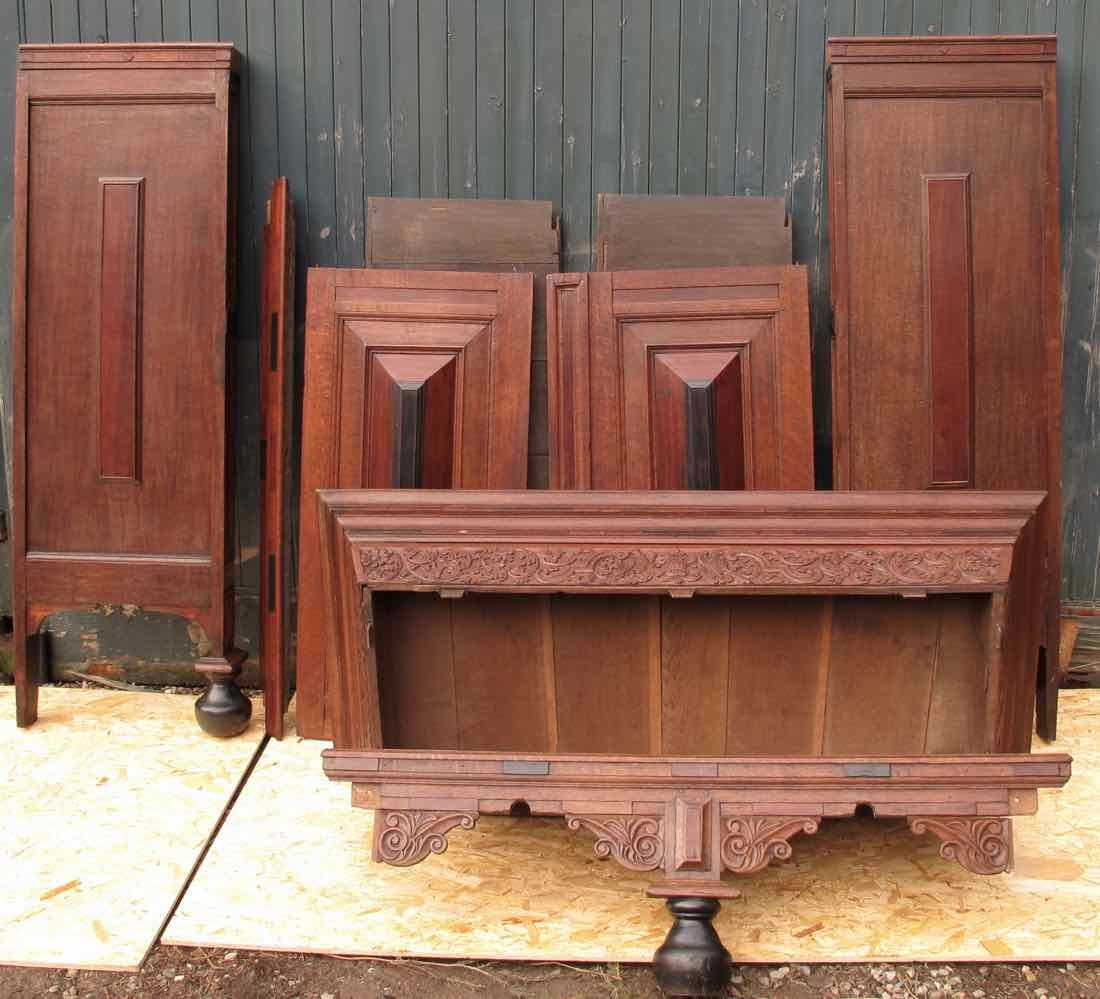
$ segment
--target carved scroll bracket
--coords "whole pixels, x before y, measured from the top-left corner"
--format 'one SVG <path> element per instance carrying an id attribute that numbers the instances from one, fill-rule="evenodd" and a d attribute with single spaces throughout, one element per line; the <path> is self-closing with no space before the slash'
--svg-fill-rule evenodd
<path id="1" fill-rule="evenodd" d="M 375 815 L 373 860 L 401 867 L 416 865 L 430 854 L 442 854 L 447 848 L 447 834 L 457 827 L 473 830 L 479 813 L 463 811 L 457 812 L 397 811 L 378 810 Z"/>
<path id="2" fill-rule="evenodd" d="M 574 832 L 583 829 L 596 837 L 594 848 L 597 855 L 602 859 L 613 858 L 624 867 L 637 871 L 648 871 L 660 868 L 664 861 L 666 846 L 664 838 L 666 826 L 661 818 L 648 816 L 574 815 L 566 814 L 567 827 Z"/>
<path id="3" fill-rule="evenodd" d="M 1012 869 L 1013 857 L 1012 825 L 1010 819 L 993 817 L 932 817 L 910 816 L 908 822 L 912 832 L 917 835 L 932 833 L 942 841 L 939 852 L 944 859 L 955 861 L 975 874 L 990 875 L 1008 872 Z"/>
<path id="4" fill-rule="evenodd" d="M 792 856 L 792 848 L 788 840 L 797 833 L 814 834 L 819 830 L 819 820 L 808 817 L 792 817 L 734 816 L 725 818 L 722 823 L 721 854 L 723 866 L 732 872 L 739 874 L 749 874 L 764 868 L 773 860 L 786 860 Z"/>

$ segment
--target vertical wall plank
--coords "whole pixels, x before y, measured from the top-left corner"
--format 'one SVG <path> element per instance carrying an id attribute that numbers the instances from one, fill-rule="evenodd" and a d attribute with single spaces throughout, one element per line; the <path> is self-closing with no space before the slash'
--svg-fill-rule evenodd
<path id="1" fill-rule="evenodd" d="M 24 9 L 15 3 L 7 5 L 11 9 L 0 16 L 12 15 L 17 32 L 19 28 L 17 13 L 22 9 L 24 16 L 21 35 L 16 36 L 17 42 L 19 38 L 28 43 L 49 43 L 53 41 L 51 10 L 49 3 L 32 0 Z M 14 63 L 10 69 L 14 73 Z"/>
<path id="2" fill-rule="evenodd" d="M 620 189 L 623 193 L 649 193 L 650 132 L 649 97 L 650 90 L 651 0 L 623 0 L 621 96 L 622 101 L 621 114 Z"/>
<path id="3" fill-rule="evenodd" d="M 53 39 L 54 43 L 72 43 L 80 41 L 80 25 L 78 11 L 77 0 L 51 0 Z"/>
<path id="4" fill-rule="evenodd" d="M 740 12 L 736 133 L 735 194 L 760 196 L 763 192 L 763 159 L 765 135 L 765 89 L 768 22 L 768 0 L 743 0 Z"/>
<path id="5" fill-rule="evenodd" d="M 943 4 L 942 29 L 943 35 L 966 35 L 970 33 L 971 27 L 971 5 L 970 0 L 946 0 Z"/>
<path id="6" fill-rule="evenodd" d="M 505 0 L 476 0 L 476 186 L 477 196 L 483 198 L 504 198 L 506 190 L 505 165 Z"/>
<path id="7" fill-rule="evenodd" d="M 594 0 L 593 21 L 593 45 L 592 172 L 591 239 L 593 246 L 589 261 L 582 269 L 589 269 L 595 266 L 594 244 L 597 231 L 596 199 L 599 193 L 614 193 L 620 190 L 621 175 L 620 170 L 622 39 L 623 0 Z"/>
<path id="8" fill-rule="evenodd" d="M 676 194 L 677 188 L 680 62 L 681 54 L 680 23 L 681 3 L 676 0 L 660 0 L 652 6 L 651 23 L 651 35 L 656 44 L 651 43 L 650 92 L 649 96 L 650 142 L 649 192 L 655 194 Z"/>
<path id="9" fill-rule="evenodd" d="M 477 197 L 477 21 L 476 0 L 447 0 L 447 107 L 448 151 L 448 193 L 450 197 Z"/>
<path id="10" fill-rule="evenodd" d="M 986 35 L 998 33 L 1000 20 L 1000 0 L 972 0 L 971 27 L 971 33 L 975 35 Z"/>
<path id="11" fill-rule="evenodd" d="M 1060 219 L 1062 243 L 1063 337 L 1067 337 L 1066 317 L 1071 259 L 1077 172 L 1077 152 L 1079 129 L 1079 117 L 1084 60 L 1084 34 L 1085 0 L 1059 0 L 1057 19 L 1058 41 L 1057 85 L 1059 101 L 1059 140 L 1061 151 L 1060 197 L 1061 201 Z"/>
<path id="12" fill-rule="evenodd" d="M 418 38 L 419 90 L 420 196 L 425 197 L 448 197 L 447 62 L 447 25 L 446 0 L 419 0 L 419 34 Z"/>
<path id="13" fill-rule="evenodd" d="M 886 0 L 885 9 L 884 34 L 889 35 L 910 35 L 913 31 L 913 7 L 912 0 Z"/>
<path id="14" fill-rule="evenodd" d="M 1100 42 L 1100 3 L 1086 1 L 1082 31 L 1083 52 L 1092 56 L 1083 61 L 1076 149 L 1076 167 L 1072 235 L 1070 243 L 1064 351 L 1063 472 L 1064 517 L 1063 522 L 1063 593 L 1076 601 L 1096 602 L 1100 594 L 1096 588 L 1100 558 L 1100 495 L 1095 487 L 1100 477 L 1100 380 L 1097 369 L 1100 364 L 1100 60 L 1095 56 Z"/>
<path id="15" fill-rule="evenodd" d="M 788 197 L 791 178 L 792 148 L 794 123 L 796 30 L 800 6 L 791 0 L 771 0 L 769 7 L 768 40 L 765 74 L 765 118 L 763 192 L 765 196 Z M 810 16 L 809 8 L 804 12 Z"/>
<path id="16" fill-rule="evenodd" d="M 1028 32 L 1034 34 L 1052 33 L 1056 30 L 1058 5 L 1055 0 L 1029 0 L 1028 8 L 1027 27 Z"/>
<path id="17" fill-rule="evenodd" d="M 306 180 L 307 250 L 309 262 L 316 266 L 332 266 L 337 262 L 335 130 L 334 105 L 332 0 L 313 0 L 303 18 L 304 73 L 305 88 Z"/>
<path id="18" fill-rule="evenodd" d="M 393 129 L 391 118 L 392 99 L 390 79 L 390 8 L 388 0 L 363 0 L 361 9 L 362 31 L 361 75 L 362 79 L 363 136 L 366 196 L 389 196 L 392 191 L 392 151 Z"/>
<path id="19" fill-rule="evenodd" d="M 392 171 L 392 192 L 394 196 L 415 197 L 420 194 L 419 57 L 418 20 L 418 4 L 413 2 L 390 4 L 390 89 L 391 107 L 390 116 Z"/>
<path id="20" fill-rule="evenodd" d="M 135 41 L 135 13 L 134 0 L 108 0 L 106 8 L 107 28 L 108 40 L 113 43 L 130 42 Z"/>
<path id="21" fill-rule="evenodd" d="M 739 5 L 725 0 L 718 0 L 712 3 L 710 15 L 708 73 L 707 171 L 706 193 L 713 195 L 729 195 L 734 193 L 735 144 L 738 66 Z"/>
<path id="22" fill-rule="evenodd" d="M 108 38 L 106 4 L 105 0 L 81 0 L 78 4 L 78 12 L 80 36 L 80 41 L 87 43 L 106 42 Z"/>
<path id="23" fill-rule="evenodd" d="M 1003 34 L 1025 34 L 1028 29 L 1028 0 L 1001 0 L 999 32 Z"/>
<path id="24" fill-rule="evenodd" d="M 592 148 L 593 126 L 593 4 L 588 0 L 566 0 L 564 8 L 564 46 L 562 202 L 562 270 L 588 270 L 592 253 L 593 235 Z"/>
<path id="25" fill-rule="evenodd" d="M 885 21 L 885 0 L 856 0 L 854 31 L 856 35 L 865 36 L 876 36 L 884 33 Z"/>
<path id="26" fill-rule="evenodd" d="M 709 109 L 709 68 L 708 61 L 711 0 L 681 0 L 679 114 L 677 157 L 677 192 L 683 194 L 705 194 L 707 181 L 707 132 Z"/>
<path id="27" fill-rule="evenodd" d="M 220 38 L 218 0 L 190 0 L 191 28 L 191 37 L 193 41 L 215 41 Z"/>
<path id="28" fill-rule="evenodd" d="M 163 40 L 163 26 L 161 4 L 160 0 L 132 0 L 134 12 L 135 40 L 140 42 L 145 41 L 158 42 Z"/>
<path id="29" fill-rule="evenodd" d="M 534 0 L 513 0 L 505 5 L 505 47 L 506 87 L 505 92 L 506 180 L 506 198 L 532 198 L 534 189 Z"/>
<path id="30" fill-rule="evenodd" d="M 164 37 L 165 41 L 187 42 L 191 40 L 190 4 L 185 0 L 168 0 L 168 2 L 162 2 L 162 17 Z"/>
<path id="31" fill-rule="evenodd" d="M 563 130 L 563 40 L 564 18 L 562 0 L 540 0 L 535 4 L 534 39 L 534 96 L 533 100 L 534 142 L 534 198 L 553 202 L 555 213 L 560 215 L 562 205 Z"/>
<path id="32" fill-rule="evenodd" d="M 333 0 L 332 60 L 335 172 L 335 221 L 336 261 L 339 266 L 360 267 L 364 265 L 364 242 L 365 220 L 363 140 L 364 133 L 361 52 L 362 26 L 360 0 Z"/>
<path id="33" fill-rule="evenodd" d="M 955 5 L 946 3 L 945 0 L 913 0 L 912 26 L 913 34 L 918 35 L 943 34 L 943 22 L 947 12 L 946 7 Z"/>

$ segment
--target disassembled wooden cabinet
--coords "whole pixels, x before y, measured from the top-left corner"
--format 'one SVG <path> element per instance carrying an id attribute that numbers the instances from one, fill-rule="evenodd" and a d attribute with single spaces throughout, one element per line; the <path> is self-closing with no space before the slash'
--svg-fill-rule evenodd
<path id="1" fill-rule="evenodd" d="M 331 778 L 354 782 L 354 804 L 376 809 L 374 859 L 407 866 L 443 850 L 450 830 L 472 827 L 480 814 L 557 815 L 594 838 L 597 855 L 659 876 L 650 893 L 675 899 L 729 896 L 721 872 L 749 873 L 790 854 L 790 837 L 815 832 L 822 818 L 851 815 L 862 805 L 942 839 L 942 853 L 978 873 L 997 873 L 1011 865 L 1011 816 L 1035 811 L 1037 788 L 1064 785 L 1072 762 L 1061 754 L 1028 755 L 1035 692 L 1032 669 L 1043 623 L 1030 578 L 1041 558 L 1041 493 L 613 492 L 325 491 L 318 496 L 330 647 L 341 707 L 324 767 Z"/>
<path id="2" fill-rule="evenodd" d="M 227 444 L 226 327 L 232 287 L 238 55 L 228 44 L 193 45 L 60 45 L 20 47 L 17 73 L 13 282 L 14 492 L 14 621 L 18 724 L 30 725 L 37 716 L 37 684 L 46 671 L 41 655 L 28 659 L 28 642 L 43 652 L 39 626 L 52 611 L 101 604 L 132 605 L 186 615 L 202 628 L 204 653 L 195 666 L 212 680 L 196 711 L 202 725 L 216 734 L 234 734 L 246 725 L 251 704 L 232 684 L 243 655 L 234 650 L 228 518 L 231 447 Z"/>
<path id="3" fill-rule="evenodd" d="M 548 279 L 549 372 L 551 484 L 554 489 L 812 489 L 814 484 L 807 275 L 803 266 L 556 274 Z"/>
<path id="4" fill-rule="evenodd" d="M 326 641 L 316 491 L 325 488 L 522 488 L 526 485 L 532 300 L 532 275 L 311 268 L 308 277 L 307 316 L 300 515 L 297 672 L 299 733 L 307 737 L 326 736 L 326 716 L 340 709 L 326 689 Z"/>
<path id="5" fill-rule="evenodd" d="M 292 649 L 291 630 L 294 566 L 289 544 L 293 534 L 292 450 L 294 411 L 294 332 L 295 230 L 293 206 L 285 176 L 275 180 L 266 208 L 261 276 L 260 343 L 260 387 L 262 422 L 261 457 L 262 505 L 261 509 L 260 588 L 261 624 L 260 645 L 267 734 L 281 739 L 292 686 Z"/>
<path id="6" fill-rule="evenodd" d="M 1054 36 L 1003 38 L 833 38 L 827 45 L 831 290 L 834 313 L 833 394 L 834 484 L 839 489 L 1044 489 L 1049 497 L 1042 520 L 1043 556 L 1038 594 L 1046 615 L 1039 717 L 1040 733 L 1053 738 L 1059 685 L 1061 325 L 1059 261 L 1059 180 Z"/>
<path id="7" fill-rule="evenodd" d="M 676 195 L 631 195 L 601 193 L 597 195 L 597 271 L 728 266 L 789 265 L 792 260 L 792 236 L 784 198 Z"/>

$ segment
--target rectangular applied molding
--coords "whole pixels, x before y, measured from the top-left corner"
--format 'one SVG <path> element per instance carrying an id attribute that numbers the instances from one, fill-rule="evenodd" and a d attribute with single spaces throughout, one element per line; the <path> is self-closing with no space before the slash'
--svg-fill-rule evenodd
<path id="1" fill-rule="evenodd" d="M 138 482 L 140 478 L 141 426 L 141 365 L 142 273 L 144 211 L 144 178 L 104 178 L 99 179 L 100 203 L 98 382 L 99 475 L 102 480 Z"/>
<path id="2" fill-rule="evenodd" d="M 973 299 L 971 273 L 970 174 L 956 174 L 930 174 L 923 176 L 923 220 L 926 336 L 929 347 L 929 388 L 931 431 L 931 486 L 937 487 L 973 488 L 973 356 L 972 333 Z"/>

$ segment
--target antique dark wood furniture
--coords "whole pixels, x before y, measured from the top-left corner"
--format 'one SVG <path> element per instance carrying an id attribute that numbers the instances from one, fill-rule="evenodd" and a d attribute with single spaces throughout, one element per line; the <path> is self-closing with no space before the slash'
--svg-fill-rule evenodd
<path id="1" fill-rule="evenodd" d="M 534 279 L 528 470 L 528 487 L 543 488 L 549 485 L 547 430 L 547 355 L 545 282 L 547 275 L 560 271 L 560 233 L 549 201 L 470 199 L 369 198 L 367 220 L 367 266 L 375 268 L 531 273 Z"/>
<path id="2" fill-rule="evenodd" d="M 522 488 L 526 485 L 532 300 L 532 275 L 312 268 L 309 272 L 308 288 L 300 516 L 297 671 L 299 732 L 310 737 L 327 735 L 326 717 L 340 707 L 326 692 L 326 659 L 321 559 L 315 494 L 318 489 L 335 487 Z"/>
<path id="3" fill-rule="evenodd" d="M 1059 754 L 1028 755 L 1034 697 L 1032 668 L 1044 621 L 1029 578 L 1042 558 L 1041 493 L 715 493 L 325 491 L 319 497 L 330 655 L 341 687 L 334 749 L 324 753 L 328 776 L 353 782 L 353 803 L 375 809 L 374 859 L 402 866 L 443 851 L 451 829 L 472 827 L 481 814 L 557 815 L 595 838 L 596 853 L 636 870 L 658 872 L 650 894 L 670 898 L 677 919 L 706 923 L 731 891 L 722 872 L 749 873 L 790 855 L 790 837 L 815 832 L 823 818 L 846 816 L 865 806 L 942 839 L 941 853 L 980 874 L 1007 870 L 1011 863 L 1011 816 L 1035 811 L 1038 788 L 1063 785 L 1071 760 Z M 425 629 L 417 607 L 432 609 L 436 627 Z"/>
<path id="4" fill-rule="evenodd" d="M 803 266 L 689 269 L 553 275 L 548 279 L 549 370 L 551 483 L 555 489 L 812 489 L 814 482 L 807 275 Z"/>
<path id="5" fill-rule="evenodd" d="M 295 231 L 293 205 L 285 176 L 275 180 L 266 207 L 261 278 L 260 338 L 261 409 L 262 413 L 261 480 L 263 484 L 260 561 L 261 655 L 266 732 L 281 739 L 284 731 L 284 714 L 290 698 L 292 642 L 291 638 L 293 561 L 289 545 L 294 528 L 291 472 L 294 412 L 294 329 Z"/>
<path id="6" fill-rule="evenodd" d="M 792 237 L 784 198 L 675 195 L 630 195 L 601 193 L 597 195 L 597 271 L 614 271 L 677 267 L 784 265 L 792 262 Z"/>
<path id="7" fill-rule="evenodd" d="M 17 80 L 13 283 L 14 421 L 14 618 L 18 724 L 30 725 L 37 715 L 37 684 L 47 671 L 39 625 L 54 610 L 97 604 L 130 604 L 187 615 L 203 629 L 208 650 L 195 664 L 212 682 L 195 710 L 206 731 L 232 735 L 247 724 L 251 704 L 232 684 L 243 656 L 232 648 L 233 608 L 229 557 L 226 368 L 227 309 L 231 306 L 237 54 L 229 44 L 185 45 L 61 45 L 20 47 Z"/>
<path id="8" fill-rule="evenodd" d="M 1042 522 L 1044 556 L 1038 594 L 1046 613 L 1041 670 L 1039 733 L 1054 737 L 1059 673 L 1061 347 L 1059 261 L 1059 184 L 1054 36 L 1005 38 L 839 38 L 828 41 L 828 136 L 832 302 L 834 311 L 833 397 L 834 485 L 842 489 L 1044 489 L 1050 497 Z"/>

